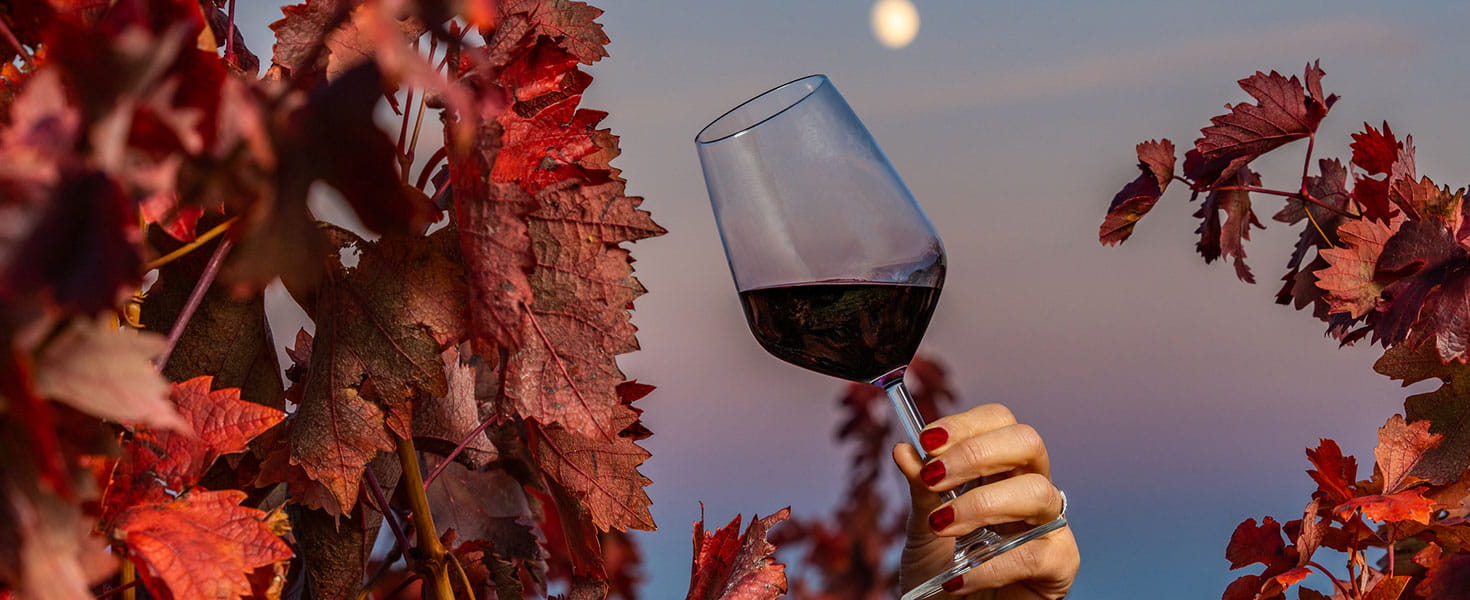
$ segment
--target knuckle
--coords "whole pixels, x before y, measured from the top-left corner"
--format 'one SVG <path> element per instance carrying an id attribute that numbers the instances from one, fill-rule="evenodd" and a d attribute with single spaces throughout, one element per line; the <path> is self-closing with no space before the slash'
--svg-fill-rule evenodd
<path id="1" fill-rule="evenodd" d="M 1033 473 L 1016 476 L 1017 485 L 1021 486 L 1021 492 L 1028 500 L 1040 501 L 1047 506 L 1051 506 L 1059 502 L 1054 486 L 1046 477 Z"/>
<path id="2" fill-rule="evenodd" d="M 1040 553 L 1039 545 L 1035 544 L 1023 544 L 1009 551 L 1014 555 L 1020 571 L 1028 576 L 1033 576 L 1042 572 L 1046 563 Z"/>
<path id="3" fill-rule="evenodd" d="M 982 487 L 967 494 L 972 519 L 984 521 L 988 521 L 987 517 L 994 517 L 1003 506 L 1003 499 L 998 496 L 993 489 L 987 490 Z"/>
<path id="4" fill-rule="evenodd" d="M 991 403 L 977 407 L 976 412 L 978 417 L 982 417 L 984 421 L 996 424 L 996 426 L 1003 426 L 1016 423 L 1014 416 L 1008 407 L 997 403 Z"/>
<path id="5" fill-rule="evenodd" d="M 1034 427 L 1024 424 L 1019 424 L 1008 427 L 1013 440 L 1020 448 L 1025 449 L 1029 455 L 1039 455 L 1045 451 L 1044 442 L 1039 433 Z"/>

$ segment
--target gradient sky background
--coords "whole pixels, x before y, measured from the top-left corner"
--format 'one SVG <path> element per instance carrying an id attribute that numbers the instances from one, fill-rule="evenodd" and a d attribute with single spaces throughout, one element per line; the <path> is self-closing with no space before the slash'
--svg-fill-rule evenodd
<path id="1" fill-rule="evenodd" d="M 600 0 L 611 56 L 589 69 L 596 79 L 582 105 L 612 113 L 604 123 L 622 137 L 623 156 L 615 162 L 669 235 L 632 245 L 638 275 L 651 292 L 636 303 L 642 351 L 620 360 L 627 375 L 660 387 L 643 401 L 653 457 L 643 466 L 660 532 L 637 535 L 645 550 L 646 598 L 682 597 L 688 581 L 689 529 L 703 500 L 711 523 L 791 505 L 796 515 L 822 515 L 842 491 L 845 456 L 832 442 L 840 384 L 767 357 L 746 329 L 709 209 L 691 138 L 704 124 L 742 100 L 790 79 L 817 72 L 828 74 L 879 141 L 939 230 L 950 256 L 947 286 L 923 349 L 949 365 L 965 405 L 1001 401 L 1047 437 L 1057 483 L 1067 491 L 1084 562 L 1072 598 L 1216 598 L 1232 578 L 1223 548 L 1238 521 L 1269 514 L 1283 521 L 1299 516 L 1311 490 L 1303 449 L 1332 436 L 1369 466 L 1377 428 L 1400 407 L 1405 391 L 1369 368 L 1379 349 L 1338 349 L 1314 319 L 1271 302 L 1296 233 L 1269 219 L 1281 202 L 1258 196 L 1257 212 L 1268 226 L 1246 245 L 1260 285 L 1240 284 L 1227 264 L 1205 265 L 1194 252 L 1194 207 L 1183 190 L 1170 190 L 1125 246 L 1109 249 L 1096 243 L 1097 227 L 1113 194 L 1135 176 L 1133 144 L 1163 136 L 1186 148 L 1224 103 L 1249 99 L 1234 83 L 1258 69 L 1300 74 L 1305 62 L 1321 58 L 1325 89 L 1343 96 L 1322 126 L 1317 155 L 1347 157 L 1350 132 L 1387 118 L 1397 133 L 1415 133 L 1419 170 L 1441 182 L 1463 185 L 1470 154 L 1470 119 L 1466 119 L 1469 6 L 1457 3 L 1281 2 L 994 2 L 918 0 L 922 25 L 914 44 L 898 51 L 882 47 L 869 32 L 867 0 L 746 1 Z M 240 2 L 240 25 L 255 52 L 267 60 L 275 3 Z M 1305 146 L 1297 142 L 1260 166 L 1267 186 L 1292 187 Z M 292 340 L 298 320 L 276 302 L 276 340 Z"/>

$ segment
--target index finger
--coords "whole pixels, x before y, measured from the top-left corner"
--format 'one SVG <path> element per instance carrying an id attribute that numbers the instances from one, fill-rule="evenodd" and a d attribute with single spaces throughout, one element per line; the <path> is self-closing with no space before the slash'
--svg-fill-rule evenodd
<path id="1" fill-rule="evenodd" d="M 921 431 L 919 440 L 924 452 L 930 455 L 940 455 L 961 441 L 978 435 L 1018 423 L 1008 408 L 1000 404 L 992 403 L 978 406 L 964 412 L 940 418 L 929 424 Z"/>

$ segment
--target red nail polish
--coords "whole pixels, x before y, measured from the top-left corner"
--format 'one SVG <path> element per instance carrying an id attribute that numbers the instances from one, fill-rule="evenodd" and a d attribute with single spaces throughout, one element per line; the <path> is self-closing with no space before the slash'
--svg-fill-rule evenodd
<path id="1" fill-rule="evenodd" d="M 927 452 L 932 452 L 946 442 L 949 436 L 946 430 L 941 427 L 935 427 L 920 432 L 920 443 L 923 449 Z"/>
<path id="2" fill-rule="evenodd" d="M 963 580 L 962 576 L 956 576 L 943 583 L 942 588 L 947 592 L 952 593 L 960 590 L 963 586 Z"/>
<path id="3" fill-rule="evenodd" d="M 929 522 L 931 529 L 937 532 L 947 527 L 953 523 L 955 518 L 953 507 L 945 506 L 936 510 L 929 515 Z"/>
<path id="4" fill-rule="evenodd" d="M 926 485 L 933 486 L 942 480 L 946 474 L 946 469 L 941 460 L 935 460 L 922 468 L 920 474 L 920 478 Z"/>

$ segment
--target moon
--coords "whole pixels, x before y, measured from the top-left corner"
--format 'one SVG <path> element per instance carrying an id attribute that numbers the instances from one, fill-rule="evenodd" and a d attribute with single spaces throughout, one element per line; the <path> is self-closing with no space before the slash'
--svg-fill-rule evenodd
<path id="1" fill-rule="evenodd" d="M 920 24 L 918 11 L 911 0 L 877 0 L 871 12 L 871 24 L 875 38 L 886 47 L 897 49 L 905 47 L 913 41 L 919 29 Z"/>

